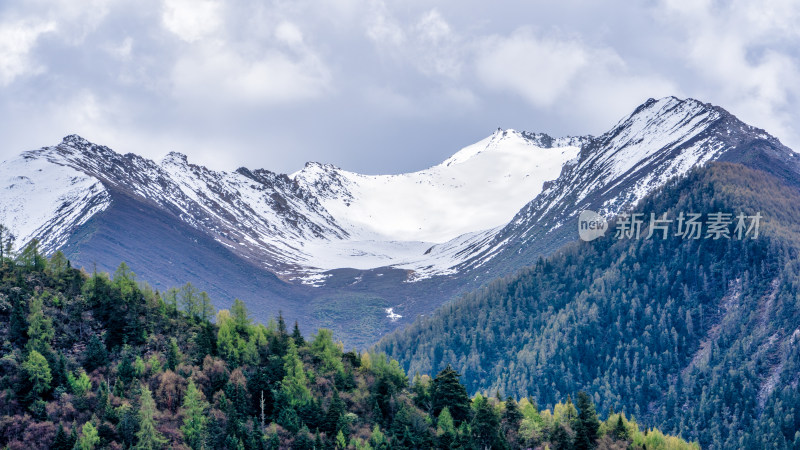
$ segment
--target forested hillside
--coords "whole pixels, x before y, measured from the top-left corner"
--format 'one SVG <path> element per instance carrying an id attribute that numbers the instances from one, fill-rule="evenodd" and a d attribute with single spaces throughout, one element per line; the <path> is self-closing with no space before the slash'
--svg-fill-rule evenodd
<path id="1" fill-rule="evenodd" d="M 601 411 L 623 411 L 648 424 L 700 443 L 703 448 L 800 448 L 800 260 L 800 194 L 796 185 L 737 164 L 716 163 L 692 172 L 644 199 L 633 212 L 677 217 L 681 213 L 739 213 L 763 215 L 758 238 L 709 238 L 691 239 L 675 236 L 674 228 L 664 240 L 657 229 L 653 238 L 627 239 L 614 239 L 615 223 L 605 237 L 591 242 L 578 242 L 514 275 L 495 282 L 440 309 L 435 315 L 418 321 L 404 331 L 385 338 L 378 347 L 400 362 L 411 373 L 435 373 L 449 364 L 463 374 L 468 392 L 488 391 L 516 397 L 531 396 L 539 405 L 550 406 L 574 391 L 588 391 Z"/>
<path id="2" fill-rule="evenodd" d="M 290 331 L 280 316 L 266 325 L 253 323 L 244 304 L 237 300 L 231 309 L 215 313 L 208 296 L 189 285 L 160 294 L 138 280 L 123 263 L 112 276 L 103 273 L 87 274 L 73 268 L 60 252 L 47 259 L 38 253 L 35 241 L 17 256 L 0 254 L 0 447 L 12 449 L 186 448 L 197 449 L 495 449 L 539 447 L 560 448 L 590 448 L 599 444 L 605 448 L 678 449 L 697 447 L 653 429 L 643 432 L 632 419 L 622 414 L 598 414 L 590 396 L 578 391 L 574 404 L 567 394 L 553 409 L 540 410 L 532 400 L 476 395 L 470 399 L 456 372 L 447 367 L 434 378 L 417 376 L 411 384 L 398 363 L 382 354 L 346 352 L 324 328 L 306 340 L 296 326 Z"/>

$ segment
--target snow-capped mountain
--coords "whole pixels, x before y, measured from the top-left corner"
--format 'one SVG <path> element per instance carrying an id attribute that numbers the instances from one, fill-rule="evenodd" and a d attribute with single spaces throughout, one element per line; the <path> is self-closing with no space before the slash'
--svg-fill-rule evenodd
<path id="1" fill-rule="evenodd" d="M 315 273 L 343 267 L 370 269 L 386 266 L 400 266 L 415 271 L 426 265 L 425 251 L 440 242 L 466 242 L 508 222 L 518 210 L 538 194 L 546 181 L 556 178 L 565 162 L 576 157 L 583 139 L 557 139 L 508 130 L 499 132 L 462 150 L 440 164 L 424 171 L 398 175 L 360 175 L 328 165 L 309 163 L 300 171 L 288 176 L 261 170 L 216 171 L 189 163 L 186 156 L 172 152 L 158 163 L 132 154 L 122 155 L 73 135 L 65 138 L 61 144 L 28 152 L 2 165 L 8 181 L 0 199 L 7 209 L 1 217 L 20 238 L 20 245 L 37 237 L 49 252 L 63 245 L 77 228 L 111 203 L 110 189 L 141 199 L 174 216 L 240 255 L 287 279 L 314 280 Z M 443 272 L 461 261 L 453 256 L 440 268 Z"/>
<path id="2" fill-rule="evenodd" d="M 186 156 L 172 152 L 158 162 L 132 154 L 123 155 L 74 135 L 66 137 L 60 144 L 31 151 L 0 164 L 0 221 L 11 228 L 20 246 L 37 237 L 47 252 L 60 248 L 79 266 L 111 270 L 124 259 L 145 279 L 161 288 L 191 281 L 218 298 L 221 307 L 238 297 L 248 301 L 257 317 L 265 318 L 281 309 L 313 326 L 344 327 L 338 331 L 348 341 L 362 344 L 433 309 L 459 293 L 524 266 L 577 238 L 577 213 L 588 208 L 610 217 L 630 207 L 649 193 L 692 168 L 716 160 L 740 162 L 793 179 L 800 179 L 800 157 L 764 131 L 744 124 L 724 109 L 690 99 L 667 98 L 647 101 L 601 136 L 559 137 L 502 129 L 428 169 L 400 175 L 363 175 L 315 162 L 290 175 L 242 168 L 232 172 L 218 171 L 190 163 Z M 351 308 L 356 302 L 368 309 Z M 356 319 L 359 327 L 347 327 Z"/>
<path id="3" fill-rule="evenodd" d="M 800 156 L 763 130 L 745 124 L 722 108 L 690 99 L 685 100 L 669 97 L 658 100 L 650 99 L 604 134 L 587 142 L 576 159 L 568 162 L 557 179 L 549 183 L 539 196 L 519 211 L 517 215 L 484 246 L 477 249 L 469 263 L 457 269 L 464 271 L 491 262 L 494 266 L 502 268 L 518 267 L 554 250 L 566 242 L 577 238 L 577 214 L 586 209 L 593 210 L 608 218 L 629 209 L 653 190 L 696 167 L 715 160 L 739 162 L 770 172 L 781 166 L 790 173 L 781 175 L 795 180 L 800 172 Z M 498 273 L 496 268 L 489 273 Z"/>

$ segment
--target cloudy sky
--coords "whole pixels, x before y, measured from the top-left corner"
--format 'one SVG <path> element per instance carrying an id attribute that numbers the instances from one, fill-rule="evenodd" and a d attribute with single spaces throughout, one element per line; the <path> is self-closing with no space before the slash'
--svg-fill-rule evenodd
<path id="1" fill-rule="evenodd" d="M 0 5 L 0 160 L 22 151 L 56 143 L 71 132 L 124 153 L 133 152 L 157 159 L 172 150 L 188 154 L 191 161 L 226 170 L 242 166 L 292 173 L 310 159 L 365 173 L 396 173 L 427 168 L 500 127 L 546 132 L 552 135 L 600 134 L 649 97 L 692 97 L 723 106 L 747 122 L 764 128 L 794 148 L 800 150 L 800 2 L 791 0 L 757 1 L 653 0 L 633 1 L 473 1 L 291 0 L 269 1 L 175 0 L 5 0 Z"/>

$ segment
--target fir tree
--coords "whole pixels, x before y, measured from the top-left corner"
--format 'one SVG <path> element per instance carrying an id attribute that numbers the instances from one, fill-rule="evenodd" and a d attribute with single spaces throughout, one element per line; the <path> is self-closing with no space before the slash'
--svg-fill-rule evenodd
<path id="1" fill-rule="evenodd" d="M 108 363 L 108 353 L 105 346 L 97 335 L 92 335 L 86 348 L 84 351 L 84 367 L 88 372 L 92 372 L 96 368 L 104 366 Z"/>
<path id="2" fill-rule="evenodd" d="M 302 334 L 299 329 L 299 326 L 297 321 L 295 321 L 293 331 L 291 336 L 295 342 L 296 346 L 301 347 L 305 345 L 305 340 L 302 335 Z"/>
<path id="3" fill-rule="evenodd" d="M 460 381 L 460 375 L 449 365 L 434 378 L 431 388 L 431 392 L 433 411 L 434 415 L 438 416 L 444 407 L 448 407 L 455 424 L 459 424 L 468 418 L 470 401 L 469 397 L 465 388 Z"/>
<path id="4" fill-rule="evenodd" d="M 207 424 L 208 420 L 205 414 L 208 406 L 203 394 L 197 388 L 193 380 L 190 380 L 184 399 L 183 407 L 184 415 L 183 426 L 180 428 L 184 435 L 185 442 L 194 450 L 198 450 L 205 447 Z"/>
<path id="5" fill-rule="evenodd" d="M 50 447 L 51 450 L 72 450 L 75 443 L 71 441 L 69 437 L 66 433 L 61 423 L 59 423 L 54 440 Z"/>
<path id="6" fill-rule="evenodd" d="M 137 442 L 134 448 L 137 450 L 151 450 L 163 448 L 167 441 L 156 428 L 155 418 L 156 408 L 151 392 L 145 384 L 140 386 L 141 392 L 139 414 L 139 430 L 136 434 Z"/>
<path id="7" fill-rule="evenodd" d="M 50 384 L 52 380 L 52 376 L 50 368 L 47 361 L 43 355 L 35 350 L 32 350 L 22 365 L 22 369 L 24 370 L 27 377 L 27 382 L 30 386 L 30 395 L 35 398 L 39 397 L 50 389 Z"/>
<path id="8" fill-rule="evenodd" d="M 167 368 L 174 371 L 180 362 L 181 362 L 182 356 L 176 340 L 175 338 L 171 338 L 167 350 Z"/>
<path id="9" fill-rule="evenodd" d="M 331 401 L 325 416 L 325 419 L 321 430 L 330 436 L 335 434 L 338 430 L 339 419 L 341 418 L 346 411 L 344 402 L 340 398 L 338 390 L 334 389 Z"/>
<path id="10" fill-rule="evenodd" d="M 611 434 L 615 439 L 625 441 L 629 440 L 629 434 L 627 428 L 624 423 L 622 418 L 622 414 L 619 414 L 616 422 Z"/>
<path id="11" fill-rule="evenodd" d="M 300 358 L 294 342 L 290 340 L 288 345 L 286 354 L 283 359 L 285 376 L 281 382 L 281 389 L 287 397 L 292 405 L 296 406 L 307 403 L 312 397 L 307 385 L 307 378 L 302 360 Z"/>
<path id="12" fill-rule="evenodd" d="M 551 450 L 568 450 L 572 448 L 572 440 L 564 425 L 560 424 L 556 424 L 554 427 L 549 439 L 551 446 Z"/>
<path id="13" fill-rule="evenodd" d="M 471 423 L 472 435 L 473 440 L 480 448 L 485 449 L 497 447 L 499 439 L 498 433 L 500 420 L 497 414 L 487 398 L 477 395 L 473 403 L 474 416 Z"/>
<path id="14" fill-rule="evenodd" d="M 579 392 L 577 397 L 576 406 L 578 410 L 578 415 L 576 427 L 576 433 L 574 445 L 577 450 L 586 450 L 596 448 L 597 435 L 600 424 L 596 414 L 594 405 L 589 395 L 584 392 Z"/>
<path id="15" fill-rule="evenodd" d="M 100 438 L 97 430 L 91 422 L 86 422 L 82 428 L 81 434 L 77 441 L 75 448 L 81 450 L 94 450 L 99 442 L 100 442 Z"/>
<path id="16" fill-rule="evenodd" d="M 292 445 L 292 450 L 314 450 L 314 441 L 307 427 L 304 426 L 300 431 L 296 437 Z"/>

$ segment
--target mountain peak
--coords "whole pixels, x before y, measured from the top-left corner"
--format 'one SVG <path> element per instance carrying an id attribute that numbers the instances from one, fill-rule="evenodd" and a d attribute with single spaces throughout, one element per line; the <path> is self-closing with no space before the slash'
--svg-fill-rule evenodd
<path id="1" fill-rule="evenodd" d="M 185 154 L 175 151 L 171 151 L 161 159 L 161 165 L 170 163 L 175 164 L 184 165 L 188 164 L 188 158 Z"/>
<path id="2" fill-rule="evenodd" d="M 94 144 L 81 136 L 77 134 L 71 134 L 63 137 L 61 144 L 80 149 L 94 146 Z"/>

